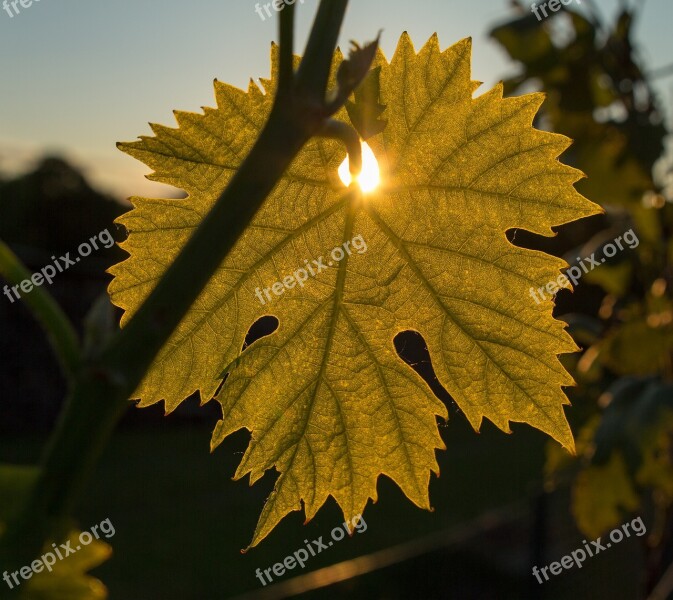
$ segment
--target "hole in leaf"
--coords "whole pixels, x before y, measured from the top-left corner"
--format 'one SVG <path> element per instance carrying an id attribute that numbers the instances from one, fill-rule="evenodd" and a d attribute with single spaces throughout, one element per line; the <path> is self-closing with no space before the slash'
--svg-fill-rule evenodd
<path id="1" fill-rule="evenodd" d="M 416 371 L 428 385 L 433 393 L 449 408 L 451 412 L 457 413 L 461 412 L 457 405 L 451 396 L 438 380 L 433 368 L 427 345 L 422 335 L 418 332 L 409 330 L 397 334 L 393 340 L 397 354 L 403 361 Z"/>
<path id="2" fill-rule="evenodd" d="M 265 315 L 254 322 L 248 331 L 242 347 L 242 351 L 252 344 L 256 341 L 275 332 L 278 328 L 279 324 L 279 320 L 275 316 Z"/>
<path id="3" fill-rule="evenodd" d="M 279 321 L 276 317 L 269 315 L 265 315 L 253 323 L 249 329 L 244 340 L 241 351 L 242 352 L 248 347 L 256 341 L 271 334 L 276 331 L 279 325 Z M 223 386 L 228 379 L 229 373 L 226 373 L 213 396 L 213 398 L 217 398 Z"/>

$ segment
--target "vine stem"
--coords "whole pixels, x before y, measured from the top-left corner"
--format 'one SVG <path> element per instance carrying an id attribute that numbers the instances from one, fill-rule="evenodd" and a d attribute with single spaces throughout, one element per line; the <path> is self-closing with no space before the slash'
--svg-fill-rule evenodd
<path id="1" fill-rule="evenodd" d="M 40 476 L 20 514 L 10 522 L 0 542 L 0 572 L 17 570 L 37 556 L 46 541 L 55 537 L 64 518 L 69 515 L 105 445 L 134 392 L 158 353 L 250 222 L 265 199 L 307 141 L 321 131 L 336 107 L 326 104 L 325 94 L 333 53 L 349 0 L 321 0 L 305 54 L 297 74 L 287 66 L 292 54 L 293 5 L 286 6 L 281 17 L 280 77 L 277 95 L 268 120 L 250 153 L 225 190 L 152 292 L 125 327 L 117 333 L 98 356 L 87 358 L 79 370 L 66 406 L 42 461 Z"/>
<path id="2" fill-rule="evenodd" d="M 21 298 L 45 331 L 48 339 L 68 381 L 72 383 L 81 361 L 80 345 L 77 334 L 71 322 L 51 295 L 46 289 L 40 286 L 34 286 L 31 292 L 22 294 Z M 0 274 L 12 286 L 19 286 L 22 282 L 31 278 L 32 274 L 10 248 L 7 244 L 0 240 Z"/>

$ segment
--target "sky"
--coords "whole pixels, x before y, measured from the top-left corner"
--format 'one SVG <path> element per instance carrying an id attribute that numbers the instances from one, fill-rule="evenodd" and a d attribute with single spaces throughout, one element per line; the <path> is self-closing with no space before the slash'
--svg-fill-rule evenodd
<path id="1" fill-rule="evenodd" d="M 270 42 L 276 38 L 277 17 L 262 19 L 255 10 L 256 0 L 37 0 L 13 16 L 0 9 L 0 171 L 12 173 L 27 169 L 46 153 L 63 155 L 81 169 L 96 187 L 118 196 L 166 194 L 165 187 L 144 178 L 150 169 L 116 149 L 115 143 L 151 134 L 148 121 L 174 126 L 173 109 L 199 111 L 201 106 L 214 106 L 212 82 L 214 78 L 245 88 L 249 78 L 268 76 Z M 473 39 L 473 78 L 485 82 L 484 91 L 517 68 L 487 35 L 490 27 L 513 16 L 507 0 L 351 0 L 339 43 L 344 49 L 352 39 L 365 43 L 383 29 L 381 47 L 389 58 L 402 31 L 408 31 L 418 49 L 436 31 L 443 48 L 471 35 Z M 645 4 L 637 28 L 637 41 L 645 63 L 653 69 L 673 64 L 673 0 L 626 0 Z M 302 50 L 319 0 L 297 0 L 296 53 Z M 657 81 L 657 89 L 668 107 L 673 107 L 673 76 Z M 621 0 L 594 0 L 603 16 L 613 16 Z"/>

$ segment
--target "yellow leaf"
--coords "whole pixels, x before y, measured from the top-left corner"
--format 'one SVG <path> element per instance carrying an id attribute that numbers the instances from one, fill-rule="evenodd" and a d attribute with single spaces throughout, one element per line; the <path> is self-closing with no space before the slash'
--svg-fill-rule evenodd
<path id="1" fill-rule="evenodd" d="M 647 430 L 642 437 L 642 462 L 636 474 L 636 481 L 642 488 L 651 488 L 659 494 L 659 501 L 670 505 L 673 501 L 673 463 L 672 459 L 673 441 L 673 413 L 667 409 L 659 418 L 656 424 Z"/>
<path id="2" fill-rule="evenodd" d="M 97 579 L 85 574 L 90 570 L 108 560 L 112 553 L 111 547 L 105 542 L 95 539 L 85 546 L 81 546 L 79 530 L 73 530 L 64 542 L 70 542 L 71 549 L 80 548 L 73 554 L 55 562 L 51 571 L 43 569 L 40 573 L 34 574 L 26 584 L 23 591 L 22 600 L 104 600 L 108 597 L 107 588 Z M 55 551 L 48 543 L 44 548 L 44 553 Z"/>
<path id="3" fill-rule="evenodd" d="M 303 507 L 309 520 L 331 494 L 349 519 L 363 510 L 369 499 L 376 499 L 376 480 L 382 473 L 395 481 L 415 504 L 429 510 L 428 485 L 431 471 L 439 472 L 434 450 L 444 448 L 435 420 L 448 412 L 420 377 L 397 356 L 392 339 L 401 331 L 415 330 L 425 338 L 437 376 L 476 430 L 486 417 L 508 433 L 510 421 L 524 422 L 543 430 L 572 452 L 573 438 L 562 408 L 568 401 L 560 387 L 574 384 L 557 357 L 577 349 L 561 323 L 553 318 L 551 299 L 537 304 L 528 291 L 558 279 L 565 262 L 540 252 L 517 248 L 506 239 L 507 230 L 518 228 L 549 236 L 555 226 L 601 211 L 572 187 L 582 174 L 556 160 L 571 142 L 565 137 L 532 129 L 532 120 L 543 99 L 541 93 L 503 100 L 501 86 L 473 99 L 478 84 L 470 79 L 470 39 L 441 52 L 436 35 L 417 54 L 405 33 L 390 63 L 379 53 L 375 62 L 385 129 L 368 139 L 381 170 L 381 186 L 364 197 L 356 185 L 346 189 L 336 173 L 346 154 L 334 140 L 314 139 L 305 146 L 162 351 L 136 393 L 144 407 L 163 399 L 169 411 L 197 389 L 205 402 L 217 391 L 224 370 L 230 375 L 218 396 L 224 415 L 213 436 L 213 448 L 234 431 L 246 427 L 253 437 L 235 476 L 257 480 L 270 468 L 280 473 L 257 526 L 251 545 L 263 539 L 286 513 Z M 153 125 L 154 135 L 120 147 L 155 170 L 151 178 L 187 190 L 187 200 L 132 199 L 135 208 L 119 220 L 130 232 L 124 246 L 131 258 L 113 268 L 112 300 L 130 314 L 138 308 L 215 201 L 253 145 L 270 111 L 276 71 L 261 90 L 251 82 L 247 92 L 216 82 L 217 109 L 204 108 L 204 114 L 177 112 L 178 129 Z M 266 314 L 279 319 L 279 329 L 240 353 L 249 326 Z M 323 256 L 326 268 L 298 285 L 287 278 Z M 334 260 L 329 251 L 357 239 L 361 249 Z M 346 108 L 335 116 L 348 123 Z"/>
<path id="4" fill-rule="evenodd" d="M 578 475 L 573 488 L 572 510 L 580 530 L 586 535 L 595 539 L 611 528 L 620 525 L 626 513 L 636 510 L 640 503 L 639 498 L 634 489 L 621 453 L 615 451 L 607 464 L 599 466 L 594 465 L 585 469 Z"/>
<path id="5" fill-rule="evenodd" d="M 16 590 L 17 580 L 20 600 L 104 600 L 108 597 L 107 590 L 103 583 L 94 577 L 87 575 L 88 571 L 100 565 L 110 557 L 112 550 L 109 545 L 100 540 L 94 539 L 87 545 L 82 545 L 79 530 L 73 529 L 66 538 L 58 543 L 47 541 L 39 558 L 41 564 L 27 581 L 17 573 L 15 580 L 9 573 L 5 573 L 10 580 L 0 582 L 1 587 L 7 585 Z M 5 520 L 10 519 L 24 503 L 39 474 L 37 467 L 30 467 L 0 464 L 0 537 L 6 528 Z M 64 550 L 60 561 L 54 547 L 61 549 L 61 544 L 69 543 L 71 549 L 78 549 L 66 556 Z M 46 563 L 42 561 L 42 556 L 47 558 Z M 47 563 L 51 566 L 51 570 L 45 567 Z M 46 557 L 49 552 L 52 556 Z"/>

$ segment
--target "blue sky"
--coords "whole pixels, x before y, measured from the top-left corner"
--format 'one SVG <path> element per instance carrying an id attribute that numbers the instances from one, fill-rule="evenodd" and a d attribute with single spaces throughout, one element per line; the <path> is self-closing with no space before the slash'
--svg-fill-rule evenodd
<path id="1" fill-rule="evenodd" d="M 249 77 L 267 76 L 269 69 L 269 44 L 276 36 L 276 18 L 263 21 L 254 10 L 256 0 L 107 0 L 37 0 L 13 17 L 0 10 L 0 108 L 0 170 L 9 171 L 26 168 L 45 151 L 63 154 L 84 170 L 95 184 L 118 195 L 161 194 L 161 186 L 144 180 L 147 167 L 116 150 L 115 142 L 150 133 L 147 121 L 174 125 L 172 109 L 199 111 L 199 107 L 214 104 L 212 84 L 214 77 L 245 88 Z M 514 68 L 499 48 L 485 36 L 494 24 L 511 16 L 507 0 L 414 0 L 352 0 L 342 31 L 341 47 L 346 47 L 349 40 L 367 41 L 383 28 L 382 48 L 390 58 L 400 33 L 407 29 L 418 48 L 436 31 L 443 48 L 469 35 L 474 38 L 473 77 L 491 86 Z M 673 63 L 673 36 L 669 35 L 673 17 L 672 0 L 636 0 L 646 3 L 638 27 L 638 43 L 647 64 L 654 68 Z M 298 0 L 297 50 L 303 47 L 318 0 Z M 660 81 L 657 87 L 669 106 L 673 105 L 673 76 Z M 619 0 L 595 0 L 604 15 L 613 15 Z"/>

